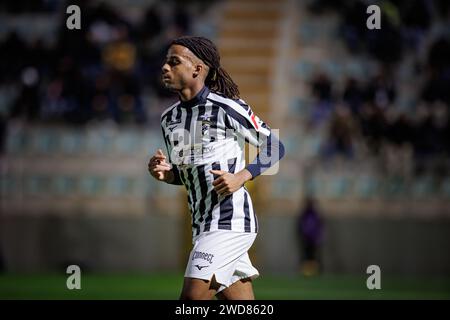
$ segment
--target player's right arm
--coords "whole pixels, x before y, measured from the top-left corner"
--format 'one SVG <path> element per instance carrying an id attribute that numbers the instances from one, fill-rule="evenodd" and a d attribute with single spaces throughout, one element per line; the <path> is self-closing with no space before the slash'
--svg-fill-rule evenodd
<path id="1" fill-rule="evenodd" d="M 176 171 L 171 167 L 169 163 L 166 162 L 166 157 L 163 153 L 161 149 L 158 149 L 156 153 L 151 157 L 148 164 L 148 168 L 149 172 L 155 179 L 159 181 L 163 181 L 170 184 L 178 184 L 179 177 L 177 177 Z"/>

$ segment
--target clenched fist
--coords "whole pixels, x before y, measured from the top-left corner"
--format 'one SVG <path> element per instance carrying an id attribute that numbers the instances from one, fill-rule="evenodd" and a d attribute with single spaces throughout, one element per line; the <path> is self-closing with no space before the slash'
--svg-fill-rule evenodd
<path id="1" fill-rule="evenodd" d="M 148 164 L 148 168 L 149 172 L 155 179 L 169 183 L 175 178 L 171 170 L 171 166 L 166 161 L 166 157 L 163 153 L 161 149 L 158 149 L 154 156 L 151 157 Z"/>
<path id="2" fill-rule="evenodd" d="M 235 174 L 220 170 L 210 170 L 210 174 L 211 173 L 218 176 L 218 178 L 214 180 L 212 184 L 217 194 L 225 196 L 233 193 L 242 187 L 244 183 L 252 178 L 251 174 L 248 170 L 244 169 L 239 172 Z"/>

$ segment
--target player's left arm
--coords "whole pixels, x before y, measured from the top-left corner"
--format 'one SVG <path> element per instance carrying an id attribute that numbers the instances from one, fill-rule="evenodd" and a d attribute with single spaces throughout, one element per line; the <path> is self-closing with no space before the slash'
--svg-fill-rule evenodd
<path id="1" fill-rule="evenodd" d="M 217 193 L 225 195 L 230 194 L 238 190 L 244 183 L 257 177 L 274 165 L 284 156 L 285 152 L 284 146 L 277 136 L 273 133 L 269 126 L 253 113 L 248 105 L 248 112 L 238 109 L 230 108 L 226 114 L 226 119 L 227 127 L 234 130 L 236 134 L 242 138 L 247 142 L 258 148 L 258 153 L 255 159 L 242 170 L 234 174 L 225 171 L 217 170 L 212 170 L 209 172 L 221 176 L 212 183 Z"/>

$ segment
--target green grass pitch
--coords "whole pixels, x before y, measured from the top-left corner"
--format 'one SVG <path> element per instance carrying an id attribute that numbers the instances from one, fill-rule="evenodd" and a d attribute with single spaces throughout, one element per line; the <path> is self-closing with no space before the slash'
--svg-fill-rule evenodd
<path id="1" fill-rule="evenodd" d="M 450 299 L 450 277 L 429 277 L 425 278 L 411 277 L 391 277 L 386 276 L 381 279 L 381 290 L 368 290 L 366 286 L 366 277 L 350 275 L 322 275 L 313 277 L 264 275 L 254 281 L 254 291 L 257 299 L 286 299 L 290 300 L 305 299 Z M 4 274 L 0 275 L 0 299 L 162 299 L 177 299 L 182 285 L 183 275 L 174 273 L 160 274 L 130 274 L 124 275 L 110 274 L 106 275 L 82 274 L 81 283 L 81 290 L 67 290 L 66 285 L 66 275 L 22 275 Z"/>

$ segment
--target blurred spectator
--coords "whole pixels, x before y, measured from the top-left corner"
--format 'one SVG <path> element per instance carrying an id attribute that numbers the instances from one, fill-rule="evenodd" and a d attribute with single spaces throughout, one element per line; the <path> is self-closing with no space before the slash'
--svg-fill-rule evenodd
<path id="1" fill-rule="evenodd" d="M 403 33 L 407 44 L 414 50 L 419 48 L 426 32 L 429 28 L 431 24 L 431 2 L 424 0 L 418 0 L 416 1 L 401 1 L 402 5 L 400 13 L 404 25 L 404 29 Z"/>
<path id="2" fill-rule="evenodd" d="M 323 101 L 327 102 L 331 101 L 332 97 L 332 85 L 331 81 L 328 76 L 324 73 L 319 73 L 315 78 L 313 81 L 312 86 L 312 90 L 313 94 L 319 101 Z"/>
<path id="3" fill-rule="evenodd" d="M 374 104 L 378 107 L 384 109 L 394 102 L 397 94 L 396 87 L 392 77 L 390 77 L 384 72 L 380 72 L 375 78 L 370 81 L 368 86 L 366 90 L 366 99 Z"/>
<path id="4" fill-rule="evenodd" d="M 428 70 L 428 78 L 422 92 L 422 97 L 427 101 L 432 102 L 438 100 L 445 102 L 450 107 L 450 89 L 450 40 L 445 38 L 439 38 L 432 43 L 429 51 L 427 64 Z"/>
<path id="5" fill-rule="evenodd" d="M 367 14 L 366 12 L 368 4 L 363 1 L 358 0 L 349 2 L 345 5 L 343 5 L 340 11 L 342 18 L 341 33 L 350 51 L 356 54 L 365 51 L 372 55 L 380 61 L 387 64 L 391 64 L 399 61 L 402 56 L 403 50 L 403 45 L 400 15 L 401 9 L 396 5 L 389 1 L 383 1 L 379 4 L 381 7 L 381 17 L 382 25 L 381 29 L 369 30 L 366 25 Z"/>
<path id="6" fill-rule="evenodd" d="M 186 12 L 186 7 L 184 2 L 177 2 L 175 6 L 174 13 L 174 23 L 178 33 L 181 34 L 188 34 L 190 31 L 191 23 L 191 19 L 187 11 Z"/>
<path id="7" fill-rule="evenodd" d="M 341 155 L 347 158 L 352 158 L 354 153 L 354 139 L 358 137 L 358 130 L 357 125 L 348 107 L 342 104 L 337 104 L 335 110 L 330 120 L 330 122 L 327 145 L 325 146 L 324 155 L 328 157 L 336 155 Z"/>
<path id="8" fill-rule="evenodd" d="M 431 164 L 430 161 L 433 162 L 439 154 L 446 155 L 448 156 L 449 119 L 448 107 L 441 103 L 436 103 L 436 104 L 429 106 L 425 104 L 420 105 L 417 111 L 414 123 L 413 141 L 414 153 L 416 160 L 416 173 L 420 174 L 425 168 Z"/>
<path id="9" fill-rule="evenodd" d="M 6 35 L 0 42 L 0 100 L 2 104 L 0 112 L 6 122 L 11 118 L 22 119 L 28 121 L 47 121 L 82 125 L 90 121 L 113 121 L 119 124 L 142 124 L 147 122 L 148 106 L 144 107 L 142 96 L 145 92 L 145 101 L 156 101 L 173 96 L 163 89 L 160 78 L 160 69 L 165 57 L 166 45 L 171 37 L 191 32 L 194 12 L 192 9 L 195 2 L 187 4 L 177 1 L 170 1 L 163 4 L 157 3 L 150 5 L 141 19 L 131 20 L 117 7 L 106 2 L 94 2 L 87 0 L 74 1 L 82 10 L 82 30 L 68 30 L 65 26 L 65 2 L 47 0 L 49 1 L 36 1 L 31 4 L 14 1 L 2 1 L 0 8 L 12 17 L 20 13 L 45 13 L 60 11 L 59 24 L 56 39 L 39 38 L 25 41 L 19 34 L 13 31 Z M 201 1 L 206 8 L 210 3 Z"/>
<path id="10" fill-rule="evenodd" d="M 389 141 L 395 145 L 400 146 L 406 143 L 411 142 L 413 134 L 413 129 L 412 124 L 410 120 L 405 113 L 393 113 L 393 111 L 387 119 L 386 128 L 386 135 Z"/>
<path id="11" fill-rule="evenodd" d="M 361 87 L 360 83 L 354 78 L 347 79 L 345 88 L 342 96 L 343 102 L 347 104 L 352 112 L 355 116 L 359 114 L 361 106 L 364 100 L 364 91 Z"/>
<path id="12" fill-rule="evenodd" d="M 23 69 L 21 75 L 21 91 L 18 97 L 14 103 L 12 108 L 11 115 L 12 118 L 22 118 L 25 120 L 32 121 L 38 119 L 40 111 L 40 98 L 39 87 L 40 75 L 35 67 L 28 67 Z"/>
<path id="13" fill-rule="evenodd" d="M 349 50 L 354 53 L 359 52 L 364 49 L 365 42 L 364 40 L 366 36 L 367 29 L 366 24 L 366 12 L 367 6 L 361 1 L 353 1 L 349 2 L 347 1 L 341 6 L 342 21 L 341 32 Z"/>
<path id="14" fill-rule="evenodd" d="M 320 73 L 312 80 L 312 94 L 316 101 L 313 112 L 313 123 L 318 124 L 322 123 L 326 119 L 328 118 L 332 111 L 333 106 L 332 83 L 329 77 L 324 73 Z"/>
<path id="15" fill-rule="evenodd" d="M 311 197 L 307 197 L 304 203 L 304 207 L 301 209 L 297 224 L 299 239 L 299 248 L 301 248 L 300 256 L 301 258 L 301 271 L 305 276 L 309 276 L 318 274 L 321 268 L 320 247 L 322 243 L 323 231 L 323 221 L 316 204 L 315 200 Z"/>
<path id="16" fill-rule="evenodd" d="M 160 34 L 163 30 L 163 25 L 161 15 L 158 7 L 156 3 L 148 8 L 146 12 L 142 23 L 140 28 L 141 32 L 141 39 L 145 41 L 146 40 L 151 40 Z"/>
<path id="17" fill-rule="evenodd" d="M 360 120 L 361 130 L 362 134 L 366 139 L 368 147 L 372 154 L 377 155 L 381 148 L 381 144 L 386 131 L 386 123 L 385 116 L 382 109 L 378 108 L 372 103 L 365 103 L 362 108 Z"/>
<path id="18" fill-rule="evenodd" d="M 30 12 L 52 12 L 59 8 L 57 4 L 58 0 L 43 0 L 25 1 L 5 0 L 0 1 L 0 12 L 6 12 L 12 14 L 20 14 Z"/>

